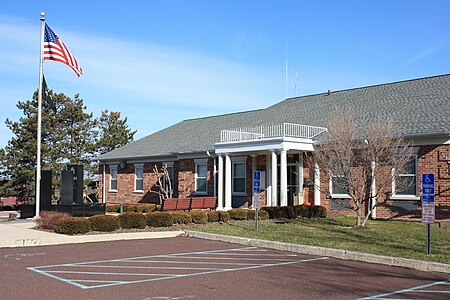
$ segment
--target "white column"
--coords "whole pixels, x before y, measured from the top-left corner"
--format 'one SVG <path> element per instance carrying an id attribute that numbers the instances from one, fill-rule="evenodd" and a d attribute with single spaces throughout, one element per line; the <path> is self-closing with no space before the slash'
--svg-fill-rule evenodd
<path id="1" fill-rule="evenodd" d="M 217 208 L 218 210 L 222 210 L 223 208 L 223 174 L 224 170 L 223 165 L 223 157 L 224 156 L 220 155 L 218 157 L 218 185 L 217 183 L 218 192 L 217 196 L 218 204 Z"/>
<path id="2" fill-rule="evenodd" d="M 320 172 L 319 167 L 317 163 L 315 163 L 314 166 L 314 205 L 320 205 Z"/>
<path id="3" fill-rule="evenodd" d="M 303 171 L 304 173 L 303 166 L 303 152 L 300 152 L 299 155 L 298 168 L 297 173 L 298 171 L 298 203 L 296 203 L 296 205 L 300 205 L 303 204 L 303 192 L 304 176 Z"/>
<path id="4" fill-rule="evenodd" d="M 371 206 L 372 210 L 371 213 L 371 217 L 374 219 L 376 219 L 376 206 L 375 208 L 376 201 L 376 197 L 373 195 L 376 195 L 375 174 L 375 161 L 372 161 L 371 164 L 372 177 L 371 188 Z"/>
<path id="5" fill-rule="evenodd" d="M 271 166 L 271 159 L 270 155 L 266 155 L 266 182 L 267 180 L 266 189 L 266 206 L 272 206 L 272 188 L 271 173 L 272 175 Z"/>
<path id="6" fill-rule="evenodd" d="M 287 206 L 287 156 L 287 152 L 286 150 L 282 150 L 280 154 L 280 206 Z"/>
<path id="7" fill-rule="evenodd" d="M 278 197 L 277 192 L 277 155 L 275 151 L 272 151 L 271 156 L 271 178 L 272 194 L 271 205 L 273 206 L 277 206 L 278 204 L 278 200 L 277 202 Z"/>
<path id="8" fill-rule="evenodd" d="M 231 160 L 228 154 L 225 157 L 225 205 L 224 210 L 228 210 L 232 209 L 232 187 L 231 164 Z"/>

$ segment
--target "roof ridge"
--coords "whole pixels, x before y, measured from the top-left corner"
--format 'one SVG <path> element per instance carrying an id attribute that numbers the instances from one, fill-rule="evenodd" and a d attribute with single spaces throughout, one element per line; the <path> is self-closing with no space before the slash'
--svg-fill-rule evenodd
<path id="1" fill-rule="evenodd" d="M 450 76 L 450 72 L 446 74 L 436 75 L 426 77 L 410 79 L 402 80 L 400 81 L 390 82 L 359 87 L 345 89 L 333 91 L 331 90 L 332 93 L 345 92 L 349 91 L 358 90 L 383 86 L 397 84 L 414 81 L 429 79 L 440 77 Z M 288 100 L 300 99 L 301 98 L 316 96 L 320 95 L 327 94 L 327 92 L 324 92 L 320 93 L 312 94 L 300 96 L 287 98 L 283 100 L 272 105 L 273 106 L 274 106 Z"/>

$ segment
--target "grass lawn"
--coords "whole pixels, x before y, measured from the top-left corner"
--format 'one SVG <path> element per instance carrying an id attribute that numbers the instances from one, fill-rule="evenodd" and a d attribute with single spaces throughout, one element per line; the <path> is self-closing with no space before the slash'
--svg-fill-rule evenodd
<path id="1" fill-rule="evenodd" d="M 353 227 L 356 220 L 352 217 L 342 217 L 338 218 L 318 219 L 305 219 L 289 220 L 285 223 L 272 220 L 260 221 L 258 233 L 255 230 L 254 221 L 248 221 L 225 224 L 208 224 L 194 229 L 198 231 L 244 237 L 323 247 L 348 250 L 376 254 L 446 263 L 450 263 L 450 229 L 431 227 L 431 254 L 426 256 L 426 225 L 419 223 L 392 221 L 368 221 L 366 230 L 358 230 Z"/>

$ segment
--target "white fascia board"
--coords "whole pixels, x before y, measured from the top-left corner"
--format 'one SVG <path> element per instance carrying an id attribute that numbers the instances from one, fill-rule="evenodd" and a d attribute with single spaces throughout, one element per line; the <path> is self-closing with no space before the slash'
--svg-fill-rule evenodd
<path id="1" fill-rule="evenodd" d="M 414 146 L 433 145 L 450 145 L 450 137 L 448 136 L 445 136 L 441 137 L 427 137 L 410 139 L 408 140 L 412 141 Z"/>
<path id="2" fill-rule="evenodd" d="M 310 151 L 314 151 L 313 145 L 313 141 L 310 139 L 305 139 L 285 137 L 286 138 L 276 138 L 262 139 L 243 141 L 235 142 L 215 143 L 215 153 L 218 154 L 232 153 L 253 152 L 275 150 L 289 150 Z"/>

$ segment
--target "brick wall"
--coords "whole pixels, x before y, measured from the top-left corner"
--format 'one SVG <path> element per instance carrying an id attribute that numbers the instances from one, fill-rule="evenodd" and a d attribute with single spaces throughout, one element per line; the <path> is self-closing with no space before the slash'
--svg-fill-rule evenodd
<path id="1" fill-rule="evenodd" d="M 143 188 L 143 192 L 134 191 L 135 183 L 135 168 L 134 163 L 128 164 L 123 168 L 118 165 L 117 170 L 117 192 L 110 190 L 110 172 L 108 164 L 106 167 L 106 198 L 108 203 L 159 203 L 159 195 L 155 193 L 158 189 L 156 185 L 157 177 L 154 173 L 153 168 L 156 165 L 160 171 L 163 163 L 157 163 L 144 163 Z M 180 198 L 195 196 L 195 164 L 194 159 L 184 159 L 186 160 L 175 161 L 173 167 L 174 172 L 172 185 L 173 193 L 173 197 L 182 197 Z M 207 174 L 207 196 L 213 196 L 214 192 L 214 186 L 213 173 L 214 159 L 209 158 L 207 162 L 208 169 Z M 99 175 L 99 187 L 101 195 L 103 186 L 103 166 L 100 166 Z"/>
<path id="2" fill-rule="evenodd" d="M 436 146 L 421 146 L 418 151 L 417 164 L 417 182 L 420 196 L 421 178 L 421 173 L 435 173 L 435 188 L 437 194 L 435 198 L 436 214 L 437 219 L 450 217 L 450 175 L 448 171 L 448 165 L 445 157 L 450 158 L 450 145 L 440 145 Z M 118 167 L 118 192 L 109 192 L 109 167 L 106 165 L 106 190 L 108 203 L 140 203 L 144 202 L 159 203 L 159 196 L 149 191 L 155 188 L 156 177 L 153 173 L 154 163 L 144 163 L 144 193 L 134 192 L 134 164 L 127 164 L 124 168 Z M 195 196 L 195 164 L 194 159 L 185 159 L 174 162 L 174 181 L 173 185 L 174 197 L 188 197 Z M 388 199 L 384 205 L 377 208 L 377 218 L 384 219 L 397 219 L 420 218 L 420 201 L 417 201 L 418 207 L 418 213 L 400 212 L 393 206 L 395 202 Z M 331 204 L 326 192 L 329 191 L 327 175 L 321 172 L 321 204 L 327 208 L 330 216 L 349 215 L 355 215 L 354 211 L 331 209 Z M 246 161 L 247 167 L 246 196 L 234 197 L 233 204 L 237 203 L 247 206 L 251 205 L 252 197 L 252 179 L 253 175 L 252 164 L 252 157 L 248 156 Z M 303 197 L 304 201 L 313 202 L 314 198 L 313 171 L 304 163 L 304 176 Z M 214 158 L 208 158 L 207 164 L 208 168 L 207 175 L 208 186 L 207 191 L 208 196 L 214 196 L 214 178 L 213 174 Z M 258 155 L 257 160 L 257 169 L 266 171 L 266 176 L 269 176 L 266 167 L 266 155 Z M 102 182 L 103 166 L 99 167 L 99 189 L 102 190 L 103 180 Z M 263 207 L 266 203 L 266 192 L 261 191 L 261 203 Z M 407 201 L 407 199 L 401 199 L 395 201 Z M 157 165 L 160 169 L 161 162 Z M 101 200 L 101 191 L 99 195 Z"/>

